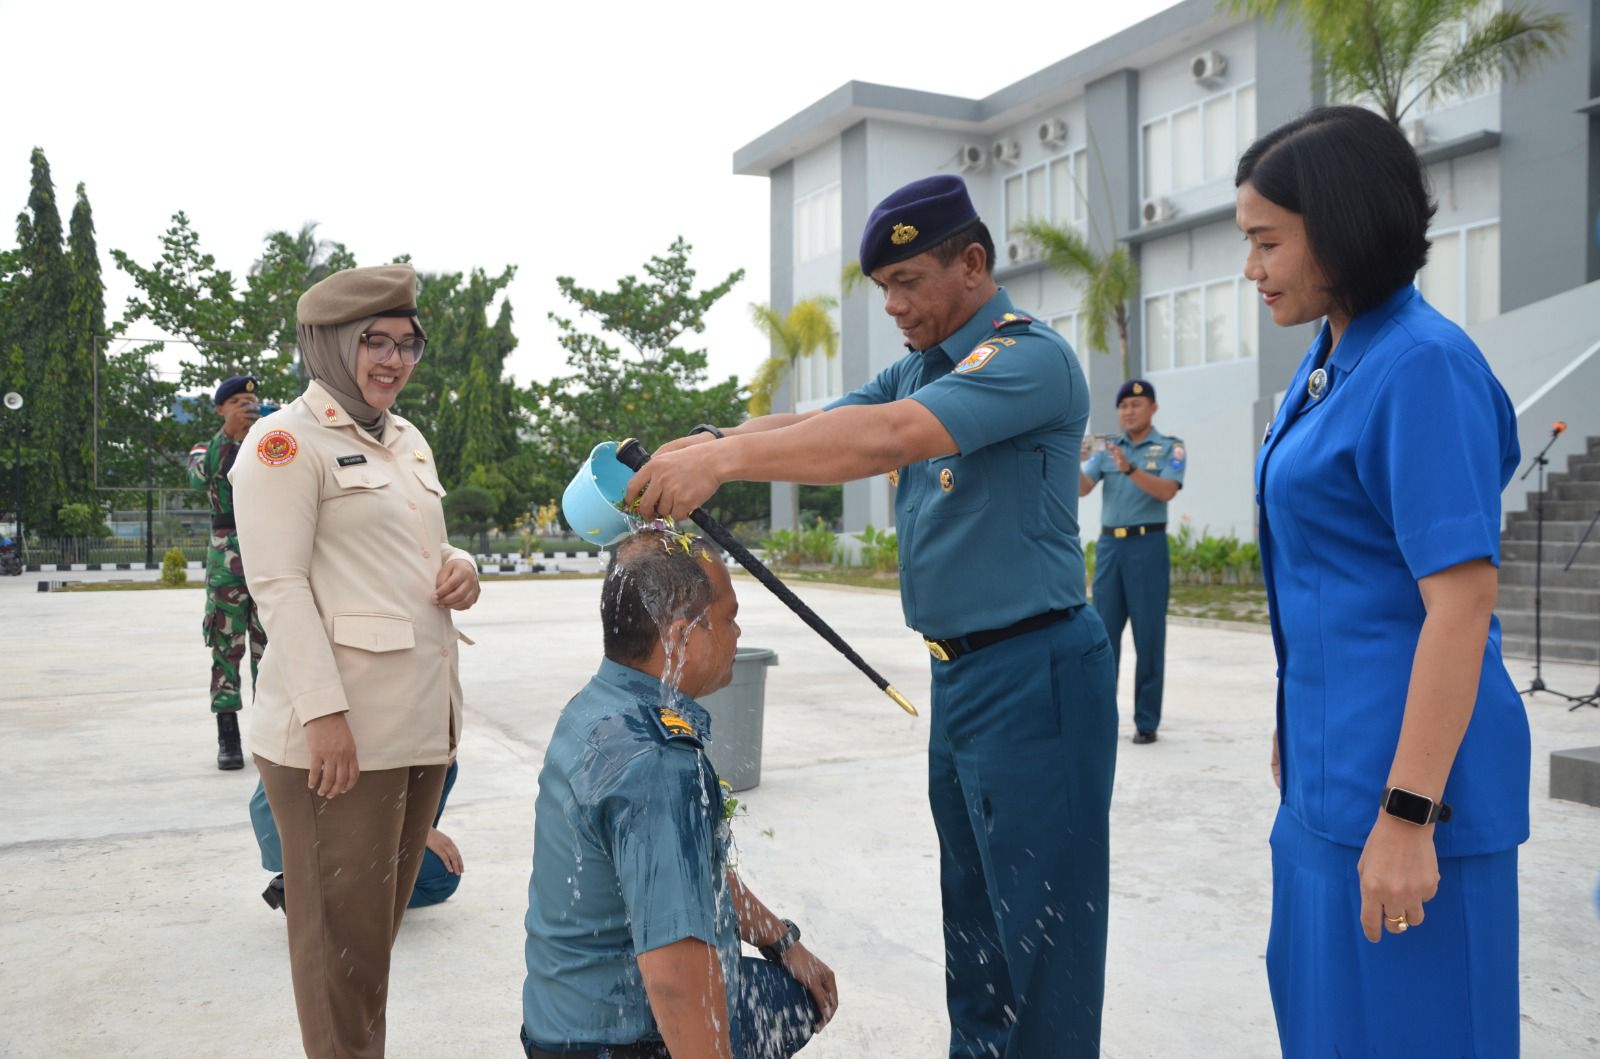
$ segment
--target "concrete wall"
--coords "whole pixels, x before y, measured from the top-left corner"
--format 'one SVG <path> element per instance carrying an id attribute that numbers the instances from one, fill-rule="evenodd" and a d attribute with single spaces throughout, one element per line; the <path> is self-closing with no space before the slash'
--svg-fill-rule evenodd
<path id="1" fill-rule="evenodd" d="M 791 162 L 773 169 L 769 176 L 771 232 L 769 258 L 770 280 L 770 305 L 785 314 L 794 303 L 794 167 Z M 774 529 L 794 528 L 797 519 L 796 488 L 788 483 L 774 483 L 772 487 L 772 503 L 771 524 Z M 785 380 L 774 395 L 772 405 L 776 410 L 792 407 L 793 395 L 792 380 Z"/>
<path id="2" fill-rule="evenodd" d="M 1600 277 L 1594 248 L 1599 172 L 1596 163 L 1597 116 L 1577 114 L 1575 110 L 1598 93 L 1595 0 L 1541 0 L 1541 10 L 1567 15 L 1570 39 L 1563 55 L 1520 83 L 1507 84 L 1499 94 L 1503 135 L 1501 147 L 1502 186 L 1509 190 L 1502 203 L 1501 276 L 1501 311 L 1513 310 Z"/>

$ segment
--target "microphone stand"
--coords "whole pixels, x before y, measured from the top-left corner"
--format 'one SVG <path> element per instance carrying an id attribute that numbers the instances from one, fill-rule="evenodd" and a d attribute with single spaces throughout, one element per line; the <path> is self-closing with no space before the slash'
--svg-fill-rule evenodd
<path id="1" fill-rule="evenodd" d="M 1519 694 L 1529 696 L 1540 691 L 1571 701 L 1576 697 L 1549 688 L 1542 679 L 1542 535 L 1544 520 L 1545 476 L 1544 470 L 1548 462 L 1546 455 L 1562 432 L 1557 429 L 1520 477 L 1519 481 L 1524 480 L 1537 468 L 1535 586 L 1535 674 L 1529 686 Z"/>
<path id="2" fill-rule="evenodd" d="M 1593 518 L 1579 540 L 1571 555 L 1564 565 L 1563 571 L 1569 570 L 1600 520 L 1600 509 L 1597 509 Z M 1570 713 L 1586 705 L 1595 708 L 1600 708 L 1600 682 L 1598 682 L 1595 691 L 1586 696 L 1574 698 L 1569 697 L 1574 704 L 1568 708 Z"/>

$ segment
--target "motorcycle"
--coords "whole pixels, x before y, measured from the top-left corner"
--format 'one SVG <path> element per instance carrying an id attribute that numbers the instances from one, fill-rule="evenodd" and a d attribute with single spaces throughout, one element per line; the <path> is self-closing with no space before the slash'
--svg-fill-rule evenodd
<path id="1" fill-rule="evenodd" d="M 20 576 L 23 572 L 23 565 L 17 544 L 9 537 L 0 538 L 0 576 Z"/>

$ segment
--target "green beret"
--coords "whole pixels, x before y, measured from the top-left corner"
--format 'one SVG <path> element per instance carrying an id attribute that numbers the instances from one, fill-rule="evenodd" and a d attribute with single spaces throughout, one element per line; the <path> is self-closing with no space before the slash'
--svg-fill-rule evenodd
<path id="1" fill-rule="evenodd" d="M 332 326 L 379 316 L 416 316 L 416 273 L 410 265 L 399 264 L 346 269 L 321 280 L 302 295 L 297 304 L 297 319 L 300 324 L 316 326 Z"/>

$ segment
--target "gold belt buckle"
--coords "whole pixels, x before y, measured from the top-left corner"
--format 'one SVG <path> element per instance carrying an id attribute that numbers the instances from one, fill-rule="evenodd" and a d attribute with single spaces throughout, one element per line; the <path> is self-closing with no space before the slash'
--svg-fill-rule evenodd
<path id="1" fill-rule="evenodd" d="M 1113 537 L 1119 539 L 1126 538 L 1129 534 L 1127 527 L 1117 527 L 1112 530 Z"/>
<path id="2" fill-rule="evenodd" d="M 947 662 L 951 660 L 949 654 L 942 644 L 934 640 L 925 638 L 925 645 L 934 659 L 943 662 Z"/>

